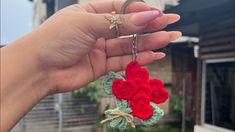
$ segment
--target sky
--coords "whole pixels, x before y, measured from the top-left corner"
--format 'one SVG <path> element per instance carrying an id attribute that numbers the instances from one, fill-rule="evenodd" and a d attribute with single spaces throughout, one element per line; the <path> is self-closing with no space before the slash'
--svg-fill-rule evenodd
<path id="1" fill-rule="evenodd" d="M 1 45 L 5 45 L 10 43 L 20 38 L 25 35 L 31 31 L 32 31 L 32 18 L 33 6 L 31 2 L 28 1 L 30 0 L 1 0 L 1 35 L 0 33 L 1 39 Z"/>

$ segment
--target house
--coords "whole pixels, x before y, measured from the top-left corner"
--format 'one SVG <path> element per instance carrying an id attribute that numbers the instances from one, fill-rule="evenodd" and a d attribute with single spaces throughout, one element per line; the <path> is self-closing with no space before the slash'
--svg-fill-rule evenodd
<path id="1" fill-rule="evenodd" d="M 189 0 L 187 1 L 182 1 L 179 6 L 168 9 L 166 12 L 172 12 L 180 14 L 182 18 L 180 23 L 168 27 L 168 30 L 178 30 L 182 31 L 184 35 L 197 37 L 199 38 L 199 42 L 195 49 L 198 55 L 196 66 L 197 67 L 196 88 L 196 92 L 193 100 L 195 100 L 192 105 L 196 105 L 195 114 L 195 122 L 194 131 L 197 132 L 219 132 L 217 131 L 230 132 L 235 131 L 235 82 L 234 84 L 235 76 L 235 1 L 231 0 L 222 0 L 218 1 L 210 0 Z"/>

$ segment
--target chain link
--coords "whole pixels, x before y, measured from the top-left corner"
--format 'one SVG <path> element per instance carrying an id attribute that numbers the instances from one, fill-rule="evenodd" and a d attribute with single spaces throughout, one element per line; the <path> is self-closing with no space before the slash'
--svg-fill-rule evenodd
<path id="1" fill-rule="evenodd" d="M 133 34 L 132 49 L 132 61 L 136 61 L 138 53 L 136 52 L 138 52 L 137 45 L 138 47 L 137 42 L 137 34 Z M 146 2 L 143 0 L 126 0 L 122 6 L 120 12 L 120 14 L 125 14 L 125 10 L 128 5 L 132 2 L 137 1 L 142 2 Z"/>
<path id="2" fill-rule="evenodd" d="M 137 38 L 137 34 L 133 34 L 132 48 L 132 61 L 136 61 L 138 54 L 138 53 L 137 49 L 138 51 L 137 47 L 137 43 L 138 45 L 137 40 L 138 42 Z"/>

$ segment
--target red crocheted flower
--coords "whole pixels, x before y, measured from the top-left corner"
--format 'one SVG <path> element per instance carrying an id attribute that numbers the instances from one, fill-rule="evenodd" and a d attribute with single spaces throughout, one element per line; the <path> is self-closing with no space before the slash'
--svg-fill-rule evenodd
<path id="1" fill-rule="evenodd" d="M 157 91 L 165 87 L 164 86 L 164 85 L 162 81 L 156 78 L 154 79 L 149 80 L 149 82 L 148 83 L 153 90 L 153 91 Z"/>
<path id="2" fill-rule="evenodd" d="M 151 101 L 157 104 L 159 104 L 165 102 L 168 98 L 169 96 L 167 91 L 164 87 L 164 85 L 162 81 L 158 79 L 154 78 L 156 79 L 153 79 L 149 80 L 148 84 L 149 84 L 153 91 L 153 93 L 151 95 Z"/>
<path id="3" fill-rule="evenodd" d="M 150 104 L 150 97 L 144 93 L 139 93 L 135 96 L 134 97 L 132 101 L 131 100 L 130 106 L 132 110 L 132 114 L 137 117 L 141 119 L 146 120 L 152 117 L 153 113 L 153 108 Z"/>
<path id="4" fill-rule="evenodd" d="M 157 104 L 163 103 L 164 102 L 168 99 L 169 95 L 166 89 L 163 88 L 158 91 L 154 91 L 151 96 L 151 102 L 153 102 Z"/>
<path id="5" fill-rule="evenodd" d="M 117 79 L 113 82 L 112 91 L 113 89 L 113 94 L 120 100 L 125 99 L 123 100 L 127 100 L 129 101 L 136 95 L 138 88 L 133 80 L 130 80 L 124 81 L 121 79 Z"/>
<path id="6" fill-rule="evenodd" d="M 149 73 L 146 68 L 141 68 L 138 62 L 130 62 L 132 63 L 128 64 L 126 71 L 126 76 L 127 80 L 138 78 L 146 82 L 147 81 L 149 80 Z"/>
<path id="7" fill-rule="evenodd" d="M 121 88 L 122 90 L 122 85 L 124 82 L 124 80 L 122 79 L 118 79 L 114 80 L 114 81 L 112 85 L 112 91 L 113 93 L 116 97 L 117 98 L 120 100 L 122 99 L 122 93 Z"/>
<path id="8" fill-rule="evenodd" d="M 150 101 L 155 103 L 158 104 L 165 102 L 168 98 L 169 96 L 167 91 L 164 87 L 164 85 L 162 81 L 158 79 L 150 79 L 149 81 L 149 73 L 146 68 L 141 68 L 139 63 L 135 61 L 128 64 L 126 71 L 126 76 L 127 80 L 120 79 L 116 79 L 113 83 L 112 87 L 113 93 L 119 100 L 125 100 L 130 101 L 130 106 L 132 110 L 132 114 L 137 117 L 143 120 L 146 120 L 150 118 L 153 114 L 153 108 L 150 104 Z"/>

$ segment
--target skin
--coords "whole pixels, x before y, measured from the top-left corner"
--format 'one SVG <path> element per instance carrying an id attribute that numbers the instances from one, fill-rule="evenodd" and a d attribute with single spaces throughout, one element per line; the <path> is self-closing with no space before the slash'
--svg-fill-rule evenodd
<path id="1" fill-rule="evenodd" d="M 41 100 L 48 95 L 60 92 L 67 92 L 81 87 L 96 79 L 110 71 L 117 71 L 124 70 L 126 65 L 131 61 L 131 54 L 132 38 L 117 38 L 116 33 L 114 29 L 109 29 L 110 22 L 104 18 L 112 11 L 118 12 L 123 2 L 122 0 L 118 1 L 114 0 L 101 0 L 92 3 L 84 4 L 78 4 L 70 6 L 59 11 L 46 21 L 34 31 L 22 38 L 2 48 L 1 49 L 1 131 L 4 132 L 8 131 L 34 106 Z M 119 25 L 120 35 L 130 35 L 139 32 L 147 32 L 158 31 L 151 34 L 138 37 L 138 50 L 139 54 L 137 60 L 143 65 L 149 64 L 155 60 L 162 59 L 165 55 L 164 53 L 153 53 L 151 50 L 164 47 L 171 41 L 181 37 L 181 33 L 176 31 L 167 32 L 165 31 L 160 31 L 168 25 L 177 22 L 180 17 L 175 14 L 157 14 L 157 10 L 141 2 L 134 2 L 127 6 L 126 15 L 120 15 L 123 25 Z"/>

